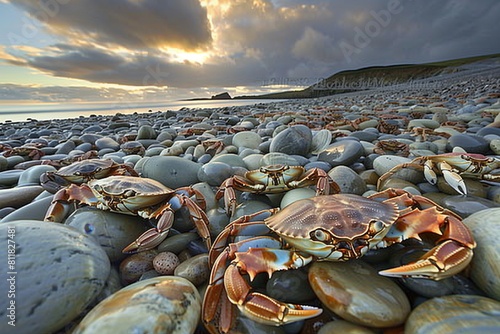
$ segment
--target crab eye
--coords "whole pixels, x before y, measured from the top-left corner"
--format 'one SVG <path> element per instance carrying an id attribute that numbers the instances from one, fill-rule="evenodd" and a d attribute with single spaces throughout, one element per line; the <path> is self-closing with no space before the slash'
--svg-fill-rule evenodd
<path id="1" fill-rule="evenodd" d="M 102 187 L 98 184 L 96 184 L 93 186 L 94 188 L 97 192 L 101 192 L 103 191 Z"/>
<path id="2" fill-rule="evenodd" d="M 128 190 L 124 193 L 124 197 L 126 197 L 126 198 L 135 196 L 135 192 L 132 190 Z"/>
<path id="3" fill-rule="evenodd" d="M 313 241 L 319 241 L 325 243 L 330 242 L 332 239 L 331 235 L 328 232 L 321 229 L 316 229 L 310 233 L 310 236 Z"/>
<path id="4" fill-rule="evenodd" d="M 381 231 L 385 228 L 385 224 L 381 221 L 380 220 L 376 220 L 371 222 L 369 232 L 370 235 L 375 235 Z"/>

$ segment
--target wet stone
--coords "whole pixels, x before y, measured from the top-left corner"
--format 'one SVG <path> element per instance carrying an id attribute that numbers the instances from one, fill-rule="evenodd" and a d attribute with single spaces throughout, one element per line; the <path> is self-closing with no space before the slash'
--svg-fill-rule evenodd
<path id="1" fill-rule="evenodd" d="M 412 334 L 449 334 L 462 332 L 473 333 L 497 333 L 500 326 L 500 302 L 494 300 L 486 297 L 470 295 L 451 295 L 431 299 L 421 304 L 412 311 L 405 325 L 405 333 Z"/>
<path id="2" fill-rule="evenodd" d="M 163 241 L 157 248 L 159 252 L 171 252 L 177 254 L 183 250 L 187 248 L 187 246 L 190 242 L 199 238 L 198 234 L 193 232 L 186 233 L 182 233 L 175 235 L 170 236 Z"/>
<path id="3" fill-rule="evenodd" d="M 489 143 L 483 138 L 479 136 L 475 135 L 461 134 L 451 136 L 448 140 L 448 150 L 451 151 L 455 147 L 460 147 L 464 149 L 468 153 L 473 153 L 486 154 L 489 149 Z"/>
<path id="4" fill-rule="evenodd" d="M 15 328 L 8 324 L 7 317 L 10 298 L 5 297 L 0 299 L 0 314 L 4 320 L 0 324 L 0 333 L 55 333 L 76 318 L 99 294 L 103 288 L 110 272 L 110 263 L 105 253 L 93 239 L 68 226 L 58 224 L 32 220 L 23 220 L 0 224 L 0 244 L 6 251 L 8 248 L 8 235 L 13 233 L 16 247 L 15 269 L 19 274 L 15 276 Z M 4 277 L 0 282 L 0 288 L 4 291 L 9 291 L 9 280 Z"/>
<path id="5" fill-rule="evenodd" d="M 316 262 L 311 265 L 309 272 L 309 281 L 316 294 L 325 306 L 344 319 L 356 324 L 379 328 L 397 326 L 404 322 L 410 311 L 410 304 L 404 292 L 390 279 L 379 275 L 377 271 L 367 264 L 357 259 L 345 262 Z"/>
<path id="6" fill-rule="evenodd" d="M 185 186 L 188 186 L 198 182 L 198 172 L 201 167 L 202 166 L 192 161 L 173 156 L 154 156 L 152 157 L 144 158 L 138 161 L 135 167 L 136 171 L 144 177 L 152 178 L 173 189 Z"/>
<path id="7" fill-rule="evenodd" d="M 201 313 L 201 298 L 196 288 L 184 278 L 172 276 L 162 276 L 137 282 L 118 291 L 100 303 L 89 312 L 75 330 L 73 334 L 114 333 L 145 333 L 158 334 L 162 333 L 181 334 L 191 334 L 195 332 Z"/>
<path id="8" fill-rule="evenodd" d="M 156 271 L 161 275 L 172 275 L 177 266 L 180 264 L 180 261 L 176 254 L 169 252 L 159 252 L 153 260 L 153 266 Z"/>
<path id="9" fill-rule="evenodd" d="M 310 129 L 305 126 L 301 125 L 297 125 L 288 128 L 282 131 L 273 138 L 271 144 L 270 148 L 270 152 L 279 152 L 288 154 L 307 155 L 311 148 L 312 142 L 312 133 Z"/>
<path id="10" fill-rule="evenodd" d="M 210 186 L 220 186 L 227 178 L 232 177 L 234 173 L 232 168 L 229 164 L 221 162 L 216 162 L 212 161 L 200 167 L 198 173 L 198 177 L 199 181 L 203 182 L 207 182 Z"/>
<path id="11" fill-rule="evenodd" d="M 150 270 L 154 269 L 153 260 L 158 253 L 158 250 L 149 250 L 128 256 L 121 262 L 119 267 L 120 275 L 122 282 L 126 285 L 130 284 L 137 281 L 144 273 Z"/>
<path id="12" fill-rule="evenodd" d="M 364 149 L 362 144 L 357 141 L 353 140 L 344 140 L 333 143 L 324 150 L 318 154 L 318 160 L 323 161 L 329 163 L 333 167 L 343 165 L 349 165 L 357 161 L 364 153 Z"/>
<path id="13" fill-rule="evenodd" d="M 328 173 L 332 180 L 337 183 L 341 190 L 341 193 L 347 193 L 361 195 L 367 190 L 366 185 L 362 178 L 358 174 L 348 167 L 344 166 L 338 166 L 331 169 Z"/>
<path id="14" fill-rule="evenodd" d="M 22 207 L 27 204 L 31 203 L 38 195 L 42 193 L 44 189 L 39 185 L 34 185 L 30 186 L 19 187 L 6 189 L 0 189 L 0 208 L 7 207 L 13 207 L 18 208 Z"/>
<path id="15" fill-rule="evenodd" d="M 181 263 L 175 268 L 174 275 L 177 276 L 182 277 L 188 280 L 196 286 L 198 286 L 204 283 L 208 280 L 210 273 L 210 269 L 208 265 L 208 254 L 199 254 L 188 259 Z"/>
<path id="16" fill-rule="evenodd" d="M 390 155 L 384 155 L 376 158 L 373 162 L 373 167 L 380 177 L 394 167 L 401 164 L 408 163 L 413 160 L 408 158 L 398 156 Z M 414 184 L 420 183 L 424 180 L 424 176 L 423 171 L 410 168 L 405 168 L 400 170 L 390 177 L 399 178 L 405 180 Z"/>
<path id="17" fill-rule="evenodd" d="M 376 332 L 368 328 L 362 326 L 356 325 L 347 321 L 341 320 L 336 320 L 327 323 L 319 330 L 317 334 L 329 334 L 333 333 L 352 334 L 375 334 Z"/>
<path id="18" fill-rule="evenodd" d="M 75 211 L 66 219 L 65 224 L 74 227 L 83 233 L 93 237 L 101 246 L 106 252 L 112 262 L 123 260 L 127 256 L 121 251 L 131 243 L 145 231 L 144 224 L 141 223 L 146 220 L 139 217 L 127 215 L 101 210 L 91 207 L 83 207 Z"/>
<path id="19" fill-rule="evenodd" d="M 482 290 L 486 292 L 488 296 L 500 302 L 500 246 L 498 239 L 500 236 L 500 208 L 494 208 L 475 212 L 463 220 L 464 224 L 470 229 L 477 244 L 471 263 L 470 277 Z"/>
<path id="20" fill-rule="evenodd" d="M 441 204 L 445 207 L 451 210 L 459 215 L 464 218 L 472 214 L 482 210 L 493 208 L 500 207 L 500 205 L 497 203 L 487 199 L 473 196 L 467 196 L 458 195 L 454 196 L 449 196 L 445 197 L 441 200 Z"/>
<path id="21" fill-rule="evenodd" d="M 302 269 L 298 269 L 294 270 L 290 270 L 275 272 L 269 280 L 266 285 L 267 294 L 271 297 L 283 302 L 301 304 L 313 300 L 316 296 L 309 283 L 307 272 Z"/>

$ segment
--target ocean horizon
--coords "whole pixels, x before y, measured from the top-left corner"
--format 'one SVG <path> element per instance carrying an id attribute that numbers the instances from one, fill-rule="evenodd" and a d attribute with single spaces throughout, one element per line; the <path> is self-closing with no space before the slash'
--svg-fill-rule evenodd
<path id="1" fill-rule="evenodd" d="M 183 108 L 214 108 L 249 105 L 286 101 L 282 99 L 231 99 L 229 100 L 179 100 L 160 102 L 157 101 L 153 102 L 127 103 L 123 102 L 113 103 L 51 103 L 29 104 L 0 104 L 0 123 L 9 122 L 22 122 L 30 119 L 41 120 L 46 120 L 76 118 L 81 116 L 86 117 L 93 115 L 113 115 L 117 113 L 127 114 L 152 112 L 172 110 L 177 111 Z"/>

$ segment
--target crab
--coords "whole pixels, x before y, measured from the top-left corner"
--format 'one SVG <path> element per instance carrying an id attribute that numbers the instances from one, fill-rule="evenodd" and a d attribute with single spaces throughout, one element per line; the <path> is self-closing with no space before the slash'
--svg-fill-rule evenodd
<path id="1" fill-rule="evenodd" d="M 125 164 L 119 164 L 110 159 L 89 159 L 85 160 L 77 161 L 70 165 L 61 168 L 55 172 L 47 172 L 41 175 L 40 180 L 43 187 L 48 191 L 53 193 L 70 184 L 79 184 L 86 183 L 94 179 L 101 179 L 113 175 L 124 175 L 138 177 L 139 175 L 133 168 Z"/>
<path id="2" fill-rule="evenodd" d="M 253 170 L 246 172 L 244 177 L 236 175 L 225 180 L 219 188 L 216 194 L 216 199 L 218 200 L 224 197 L 225 209 L 229 216 L 233 216 L 237 205 L 235 190 L 244 191 L 260 194 L 260 193 L 273 194 L 285 192 L 291 189 L 316 185 L 316 194 L 321 195 L 340 192 L 340 189 L 336 183 L 331 180 L 326 172 L 318 168 L 314 168 L 307 171 L 301 166 L 291 166 L 278 164 L 261 167 L 259 170 Z"/>
<path id="3" fill-rule="evenodd" d="M 6 157 L 17 155 L 25 157 L 28 159 L 39 160 L 45 153 L 40 149 L 43 145 L 36 143 L 29 143 L 18 147 L 11 147 L 10 145 L 6 145 L 0 144 L 0 149 L 2 150 L 1 154 Z"/>
<path id="4" fill-rule="evenodd" d="M 377 187 L 379 191 L 386 180 L 400 170 L 406 168 L 413 168 L 424 171 L 424 175 L 427 181 L 434 185 L 437 183 L 437 176 L 442 175 L 448 184 L 461 195 L 467 195 L 467 190 L 463 178 L 486 180 L 496 182 L 500 182 L 500 175 L 491 174 L 490 172 L 500 167 L 500 159 L 479 154 L 457 153 L 448 153 L 437 155 L 418 157 L 408 163 L 399 164 L 381 176 L 378 180 Z"/>
<path id="5" fill-rule="evenodd" d="M 209 222 L 203 208 L 205 203 L 202 194 L 190 187 L 185 187 L 174 190 L 153 179 L 129 176 L 110 176 L 103 179 L 95 179 L 80 185 L 72 184 L 68 187 L 60 190 L 55 194 L 45 216 L 45 221 L 61 222 L 65 215 L 65 206 L 70 203 L 75 203 L 79 205 L 85 204 L 103 210 L 119 213 L 138 216 L 148 219 L 157 219 L 157 226 L 146 231 L 122 251 L 125 253 L 133 253 L 140 252 L 155 248 L 165 239 L 174 221 L 174 212 L 185 206 L 189 210 L 190 218 L 209 249 L 211 245 L 210 233 L 207 226 Z M 189 197 L 195 196 L 200 205 Z"/>
<path id="6" fill-rule="evenodd" d="M 409 149 L 409 145 L 405 143 L 396 140 L 392 140 L 388 139 L 389 140 L 383 140 L 379 141 L 375 144 L 374 153 L 379 154 L 394 154 L 400 156 L 406 157 L 410 154 Z"/>
<path id="7" fill-rule="evenodd" d="M 412 277 L 439 280 L 457 274 L 467 267 L 473 256 L 473 249 L 476 244 L 469 230 L 462 222 L 459 216 L 424 197 L 410 194 L 403 190 L 389 189 L 366 198 L 352 194 L 338 194 L 314 197 L 296 201 L 280 211 L 260 212 L 239 218 L 227 226 L 215 240 L 209 254 L 209 262 L 212 267 L 208 287 L 204 296 L 202 315 L 205 326 L 210 333 L 227 333 L 235 326 L 237 309 L 245 316 L 260 323 L 275 325 L 282 325 L 318 316 L 322 312 L 321 308 L 284 303 L 253 290 L 246 277 L 252 282 L 257 274 L 266 273 L 271 277 L 273 272 L 304 267 L 313 261 L 345 261 L 362 257 L 368 250 L 386 247 L 409 238 L 419 239 L 424 235 L 435 234 L 438 238 L 432 239 L 436 245 L 415 262 L 395 268 L 379 271 L 381 275 L 392 277 Z M 252 221 L 255 216 L 266 217 L 260 221 Z M 242 235 L 251 237 L 242 240 Z M 232 242 L 236 238 L 242 241 Z"/>

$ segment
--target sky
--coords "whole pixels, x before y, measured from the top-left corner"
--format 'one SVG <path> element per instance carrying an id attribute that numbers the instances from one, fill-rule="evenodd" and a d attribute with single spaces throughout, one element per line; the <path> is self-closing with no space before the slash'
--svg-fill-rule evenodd
<path id="1" fill-rule="evenodd" d="M 296 89 L 312 84 L 339 71 L 377 65 L 419 63 L 495 53 L 500 53 L 499 33 L 500 1 L 496 0 L 274 0 L 0 0 L 0 104 L 13 104 L 55 102 L 148 102 L 197 97 L 208 97 L 227 90 L 232 96 L 264 93 L 277 90 Z"/>

